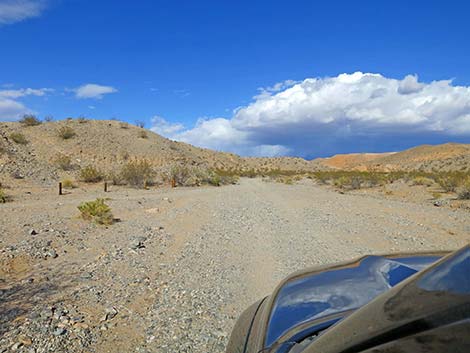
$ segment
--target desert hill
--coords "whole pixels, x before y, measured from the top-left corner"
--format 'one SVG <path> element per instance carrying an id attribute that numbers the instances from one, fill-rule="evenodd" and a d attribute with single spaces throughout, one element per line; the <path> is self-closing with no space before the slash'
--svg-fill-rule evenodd
<path id="1" fill-rule="evenodd" d="M 450 143 L 436 146 L 426 145 L 420 146 L 401 152 L 344 154 L 310 161 L 300 158 L 288 157 L 266 158 L 246 158 L 233 154 L 195 147 L 185 143 L 172 141 L 148 130 L 129 124 L 117 121 L 72 119 L 53 122 L 45 122 L 31 127 L 17 122 L 0 123 L 0 177 L 3 181 L 10 178 L 23 179 L 42 184 L 48 184 L 66 176 L 76 177 L 81 168 L 92 165 L 107 173 L 117 172 L 131 159 L 136 158 L 149 160 L 155 168 L 168 168 L 175 164 L 196 166 L 201 168 L 237 171 L 252 171 L 260 173 L 276 170 L 295 172 L 311 172 L 319 170 L 375 170 L 379 171 L 408 170 L 436 171 L 470 170 L 470 145 Z M 71 166 L 65 173 L 58 160 L 65 157 L 70 159 Z M 24 141 L 14 141 L 16 137 L 23 137 Z M 69 132 L 72 136 L 65 137 L 63 132 Z"/>
<path id="2" fill-rule="evenodd" d="M 58 159 L 65 156 L 71 159 L 72 169 L 65 174 L 75 176 L 81 168 L 92 165 L 105 172 L 117 171 L 132 158 L 147 159 L 156 168 L 164 168 L 176 164 L 198 166 L 202 168 L 244 171 L 250 170 L 263 171 L 278 169 L 293 171 L 314 171 L 320 167 L 316 161 L 309 161 L 299 158 L 243 158 L 234 154 L 214 151 L 167 139 L 151 131 L 129 124 L 117 121 L 71 119 L 54 122 L 45 122 L 35 126 L 26 126 L 17 122 L 0 123 L 0 175 L 3 179 L 12 177 L 22 178 L 41 183 L 49 183 L 65 176 L 58 163 Z M 14 142 L 14 134 L 24 136 L 24 143 Z M 60 137 L 65 128 L 74 135 L 67 138 Z"/>

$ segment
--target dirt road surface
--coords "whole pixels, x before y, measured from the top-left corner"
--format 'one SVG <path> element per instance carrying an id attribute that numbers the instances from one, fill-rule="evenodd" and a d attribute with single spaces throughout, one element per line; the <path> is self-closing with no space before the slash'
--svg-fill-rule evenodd
<path id="1" fill-rule="evenodd" d="M 112 187 L 106 195 L 98 185 L 74 189 L 67 195 L 59 196 L 49 189 L 35 189 L 15 195 L 15 201 L 0 206 L 0 352 L 178 352 L 223 352 L 236 319 L 246 306 L 271 292 L 280 280 L 291 272 L 311 266 L 352 259 L 366 254 L 451 249 L 456 249 L 470 241 L 470 214 L 464 210 L 435 207 L 429 203 L 413 203 L 371 195 L 342 194 L 306 180 L 294 186 L 265 182 L 259 179 L 242 179 L 237 186 L 140 190 Z M 105 196 L 119 222 L 107 227 L 95 225 L 79 218 L 77 207 L 80 202 L 91 200 Z"/>

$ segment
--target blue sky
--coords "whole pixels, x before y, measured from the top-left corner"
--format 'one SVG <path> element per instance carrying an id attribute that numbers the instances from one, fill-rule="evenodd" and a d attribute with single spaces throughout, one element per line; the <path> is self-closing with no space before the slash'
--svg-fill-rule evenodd
<path id="1" fill-rule="evenodd" d="M 148 127 L 171 138 L 206 147 L 249 155 L 297 155 L 310 158 L 334 153 L 397 150 L 423 143 L 470 142 L 470 52 L 468 18 L 470 3 L 463 1 L 171 1 L 0 0 L 0 120 L 14 120 L 26 112 L 33 112 L 40 116 L 51 115 L 58 119 L 81 115 L 98 119 L 116 118 L 130 122 L 145 121 Z"/>

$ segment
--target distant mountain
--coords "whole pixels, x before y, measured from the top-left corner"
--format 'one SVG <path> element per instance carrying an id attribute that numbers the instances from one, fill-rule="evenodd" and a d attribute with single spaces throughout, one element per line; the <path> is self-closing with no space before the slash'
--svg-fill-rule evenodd
<path id="1" fill-rule="evenodd" d="M 430 172 L 435 171 L 470 171 L 470 144 L 464 144 L 448 143 L 439 145 L 423 145 L 399 152 L 371 154 L 372 153 L 337 155 L 330 158 L 317 159 L 317 162 L 324 166 L 335 169 L 354 170 L 366 170 L 389 171 L 403 170 L 408 171 L 413 170 L 417 170 Z"/>

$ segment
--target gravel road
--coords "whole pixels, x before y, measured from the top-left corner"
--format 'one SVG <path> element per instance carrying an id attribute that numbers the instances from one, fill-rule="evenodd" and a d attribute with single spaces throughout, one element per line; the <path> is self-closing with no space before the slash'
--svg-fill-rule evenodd
<path id="1" fill-rule="evenodd" d="M 0 206 L 0 257 L 4 269 L 0 295 L 0 351 L 46 352 L 50 349 L 57 351 L 104 352 L 223 352 L 236 318 L 249 304 L 270 293 L 281 279 L 292 272 L 306 267 L 351 259 L 366 254 L 421 250 L 455 249 L 470 241 L 470 215 L 468 211 L 434 206 L 430 203 L 413 203 L 364 194 L 342 194 L 306 180 L 294 185 L 265 182 L 259 179 L 242 179 L 237 186 L 149 190 L 113 189 L 105 195 L 98 189 L 80 189 L 65 197 L 47 196 L 45 191 L 25 196 L 23 200 Z M 95 226 L 77 218 L 77 203 L 99 196 L 109 197 L 108 203 L 121 221 L 107 228 Z"/>

